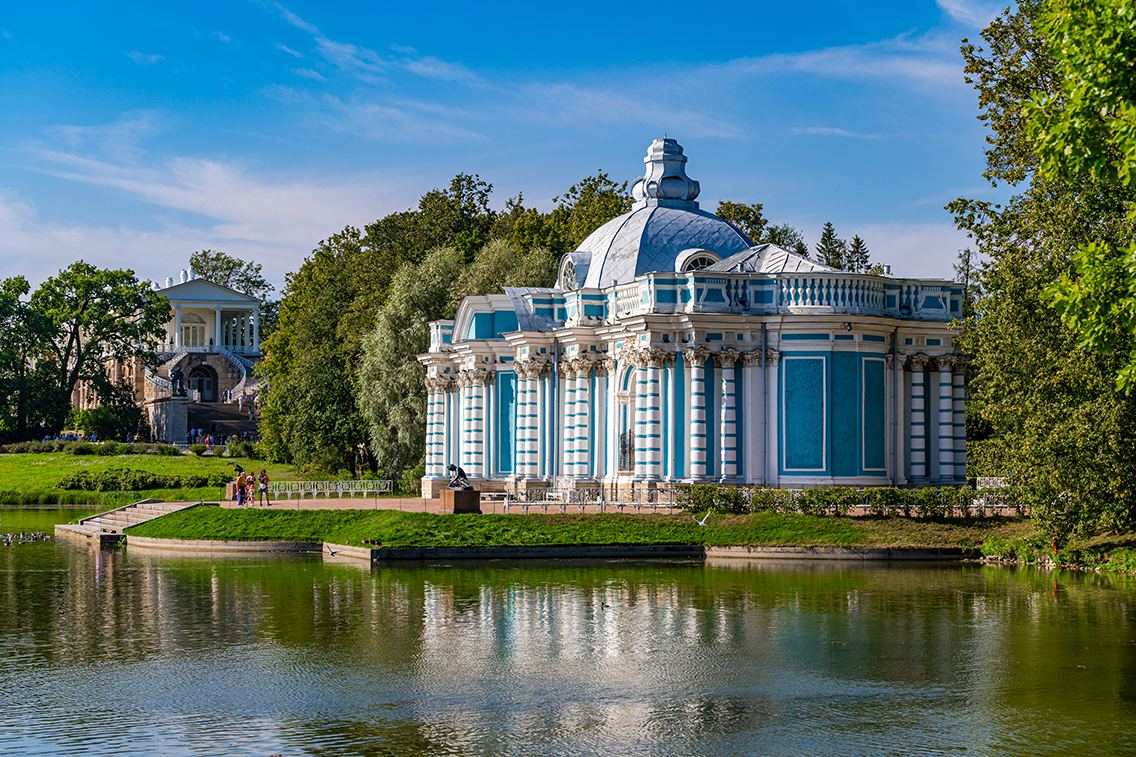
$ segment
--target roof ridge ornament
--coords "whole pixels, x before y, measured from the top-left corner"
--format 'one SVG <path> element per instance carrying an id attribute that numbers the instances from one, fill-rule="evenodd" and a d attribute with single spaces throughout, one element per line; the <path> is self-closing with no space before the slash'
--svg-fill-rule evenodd
<path id="1" fill-rule="evenodd" d="M 694 209 L 699 208 L 696 200 L 700 191 L 699 183 L 689 178 L 686 174 L 685 166 L 687 158 L 677 140 L 664 137 L 660 139 L 655 139 L 650 146 L 644 161 L 646 168 L 645 175 L 634 182 L 631 191 L 637 207 L 650 205 Z"/>

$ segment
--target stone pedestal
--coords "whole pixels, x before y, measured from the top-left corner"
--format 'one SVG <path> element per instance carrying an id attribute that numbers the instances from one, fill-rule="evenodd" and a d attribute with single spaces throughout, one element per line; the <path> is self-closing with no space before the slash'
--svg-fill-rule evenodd
<path id="1" fill-rule="evenodd" d="M 441 491 L 441 512 L 458 514 L 465 513 L 481 513 L 480 506 L 480 493 L 476 491 L 457 491 L 446 489 Z"/>
<path id="2" fill-rule="evenodd" d="M 187 414 L 188 408 L 188 399 L 184 397 L 169 397 L 152 400 L 146 404 L 149 425 L 157 440 L 166 443 L 185 443 L 188 426 Z"/>

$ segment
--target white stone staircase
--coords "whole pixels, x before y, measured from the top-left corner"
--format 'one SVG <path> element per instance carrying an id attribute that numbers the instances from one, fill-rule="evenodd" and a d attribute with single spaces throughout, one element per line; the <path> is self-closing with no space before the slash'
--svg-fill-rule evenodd
<path id="1" fill-rule="evenodd" d="M 202 502 L 192 503 L 172 503 L 159 500 L 147 499 L 102 513 L 81 519 L 77 524 L 56 524 L 55 535 L 86 540 L 103 545 L 116 545 L 125 538 L 123 532 L 127 527 L 144 523 L 167 514 L 200 506 Z"/>

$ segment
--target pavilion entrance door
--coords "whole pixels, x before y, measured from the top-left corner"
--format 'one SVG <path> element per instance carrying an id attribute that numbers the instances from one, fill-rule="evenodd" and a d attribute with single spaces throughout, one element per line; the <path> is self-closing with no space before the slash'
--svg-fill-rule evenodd
<path id="1" fill-rule="evenodd" d="M 216 384 L 211 373 L 200 368 L 195 368 L 190 374 L 188 381 L 188 388 L 192 391 L 199 392 L 200 401 L 212 402 L 216 400 Z"/>

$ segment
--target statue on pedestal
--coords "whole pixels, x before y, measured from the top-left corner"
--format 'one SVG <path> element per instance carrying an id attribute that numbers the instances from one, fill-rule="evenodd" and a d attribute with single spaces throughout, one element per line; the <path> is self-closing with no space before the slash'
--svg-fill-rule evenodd
<path id="1" fill-rule="evenodd" d="M 170 373 L 171 391 L 171 396 L 178 397 L 184 397 L 187 395 L 186 388 L 184 381 L 184 374 L 180 368 L 176 368 Z"/>
<path id="2" fill-rule="evenodd" d="M 456 491 L 473 491 L 474 487 L 469 482 L 467 475 L 463 469 L 451 463 L 447 469 L 451 474 L 448 489 Z"/>

